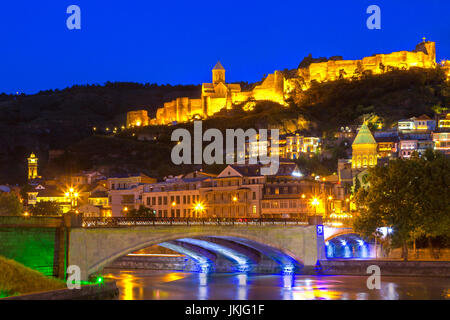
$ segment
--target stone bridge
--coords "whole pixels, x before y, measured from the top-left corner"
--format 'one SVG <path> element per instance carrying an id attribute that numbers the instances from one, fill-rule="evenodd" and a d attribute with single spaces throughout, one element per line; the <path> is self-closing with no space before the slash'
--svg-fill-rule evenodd
<path id="1" fill-rule="evenodd" d="M 319 259 L 325 259 L 323 232 L 318 232 L 316 225 L 187 225 L 156 226 L 137 226 L 122 228 L 74 228 L 70 230 L 68 260 L 68 265 L 78 265 L 81 269 L 83 279 L 99 271 L 113 261 L 137 250 L 157 244 L 166 247 L 184 254 L 198 263 L 200 267 L 216 263 L 220 260 L 228 261 L 234 266 L 236 271 L 252 271 L 259 263 L 271 261 L 279 266 L 279 272 L 307 272 L 312 269 Z"/>
<path id="2" fill-rule="evenodd" d="M 0 255 L 16 260 L 39 271 L 48 270 L 47 274 L 64 278 L 67 266 L 76 264 L 80 267 L 83 280 L 96 273 L 112 262 L 135 251 L 154 245 L 159 245 L 181 253 L 202 271 L 206 269 L 253 272 L 283 272 L 308 273 L 312 271 L 318 260 L 326 259 L 326 250 L 325 241 L 332 238 L 336 239 L 343 234 L 350 234 L 352 229 L 331 229 L 312 221 L 303 221 L 288 219 L 247 219 L 203 220 L 194 221 L 186 220 L 129 219 L 123 218 L 117 219 L 99 218 L 90 220 L 67 216 L 46 218 L 40 217 L 0 217 Z"/>

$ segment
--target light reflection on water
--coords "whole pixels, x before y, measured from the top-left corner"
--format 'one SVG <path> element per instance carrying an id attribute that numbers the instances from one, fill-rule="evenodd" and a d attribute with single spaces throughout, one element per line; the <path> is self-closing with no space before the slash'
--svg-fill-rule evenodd
<path id="1" fill-rule="evenodd" d="M 449 299 L 450 280 L 443 278 L 393 277 L 382 277 L 380 290 L 369 290 L 366 285 L 367 277 L 361 276 L 318 276 L 296 275 L 257 275 L 241 273 L 228 274 L 218 273 L 211 274 L 146 270 L 138 271 L 115 271 L 105 274 L 106 278 L 115 279 L 120 292 L 119 299 L 124 300 L 150 300 L 154 299 L 185 300 L 191 299 L 196 300 L 214 299 L 233 300 L 313 300 L 317 299 L 334 300 L 364 300 L 383 299 L 387 300 L 406 299 Z"/>

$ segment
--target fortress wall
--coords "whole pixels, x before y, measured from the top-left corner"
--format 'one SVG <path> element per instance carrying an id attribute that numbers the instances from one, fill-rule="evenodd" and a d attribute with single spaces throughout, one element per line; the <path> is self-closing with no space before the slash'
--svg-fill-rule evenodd
<path id="1" fill-rule="evenodd" d="M 134 111 L 131 111 L 127 113 L 127 121 L 126 123 L 127 127 L 138 126 L 146 126 L 149 124 L 149 120 L 148 113 L 146 110 L 138 110 Z"/>
<path id="2" fill-rule="evenodd" d="M 209 102 L 207 108 L 207 116 L 211 116 L 219 111 L 226 106 L 227 99 L 225 98 L 211 98 L 213 99 L 209 99 Z"/>
<path id="3" fill-rule="evenodd" d="M 190 117 L 192 117 L 196 115 L 197 114 L 201 116 L 203 116 L 203 112 L 202 99 L 191 99 L 190 102 Z"/>
<path id="4" fill-rule="evenodd" d="M 258 100 L 267 100 L 285 104 L 284 97 L 295 85 L 293 80 L 284 78 L 282 72 L 277 71 L 268 75 L 261 85 L 256 86 L 251 92 L 243 92 L 231 87 L 231 99 L 227 100 L 226 96 L 230 93 L 226 86 L 216 88 L 216 92 L 209 87 L 202 86 L 202 95 L 200 99 L 178 98 L 170 102 L 165 103 L 163 108 L 158 109 L 155 122 L 159 124 L 165 124 L 175 121 L 182 122 L 187 121 L 196 114 L 206 117 L 211 116 L 225 107 L 230 107 L 230 102 L 235 103 L 245 102 L 249 97 Z M 342 77 L 350 78 L 359 73 L 370 71 L 374 74 L 381 74 L 380 64 L 384 65 L 386 72 L 388 67 L 407 69 L 414 67 L 428 68 L 435 67 L 435 42 L 420 42 L 413 51 L 400 51 L 387 54 L 378 54 L 358 60 L 330 60 L 326 62 L 312 63 L 306 68 L 298 69 L 297 74 L 305 81 L 301 84 L 303 90 L 309 89 L 312 80 L 320 82 L 337 80 Z M 443 67 L 449 79 L 450 77 L 450 69 L 448 65 Z"/>
<path id="5" fill-rule="evenodd" d="M 169 123 L 173 121 L 176 121 L 176 100 L 175 100 L 168 102 L 164 103 L 165 115 L 165 123 Z"/>
<path id="6" fill-rule="evenodd" d="M 267 100 L 277 102 L 284 105 L 284 77 L 279 71 L 275 71 L 273 74 L 269 74 L 266 78 L 261 85 L 257 86 L 253 89 L 252 95 L 255 100 Z"/>
<path id="7" fill-rule="evenodd" d="M 250 98 L 253 97 L 253 93 L 251 91 L 248 91 L 244 92 L 238 92 L 232 93 L 231 98 L 232 96 L 232 102 L 238 104 L 236 103 L 240 103 L 244 102 Z"/>
<path id="8" fill-rule="evenodd" d="M 308 68 L 298 70 L 298 74 L 304 78 L 307 83 L 314 80 L 320 82 L 327 81 L 331 81 L 339 79 L 342 69 L 345 73 L 342 75 L 346 78 L 352 77 L 360 66 L 362 72 L 369 70 L 376 74 L 381 73 L 380 64 L 382 64 L 386 67 L 390 66 L 392 67 L 409 69 L 411 67 L 418 67 L 429 68 L 435 66 L 435 56 L 434 43 L 429 42 L 427 43 L 422 43 L 416 46 L 416 51 L 401 51 L 388 54 L 379 54 L 369 57 L 365 57 L 361 60 L 332 60 L 325 62 L 314 63 L 310 64 Z"/>

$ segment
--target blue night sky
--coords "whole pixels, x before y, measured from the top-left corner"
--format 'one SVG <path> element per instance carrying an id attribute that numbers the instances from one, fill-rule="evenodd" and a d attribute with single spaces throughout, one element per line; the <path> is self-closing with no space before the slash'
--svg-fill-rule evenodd
<path id="1" fill-rule="evenodd" d="M 0 92 L 14 92 L 35 93 L 41 90 L 62 88 L 76 84 L 101 84 L 107 81 L 124 81 L 165 84 L 197 84 L 210 81 L 212 68 L 219 58 L 227 71 L 227 82 L 241 81 L 258 82 L 263 75 L 277 70 L 296 68 L 303 57 L 310 53 L 315 57 L 341 55 L 346 59 L 358 59 L 371 54 L 413 49 L 423 36 L 437 43 L 437 60 L 450 59 L 450 1 L 351 0 L 341 1 L 320 0 L 316 1 L 232 1 L 168 1 L 131 0 L 127 1 L 75 0 L 68 1 L 58 0 L 22 1 L 2 0 L 0 7 L 0 31 L 1 35 L 0 66 Z M 66 26 L 66 9 L 71 3 L 81 7 L 81 30 L 68 30 Z M 371 3 L 381 7 L 381 30 L 366 29 L 366 9 Z"/>

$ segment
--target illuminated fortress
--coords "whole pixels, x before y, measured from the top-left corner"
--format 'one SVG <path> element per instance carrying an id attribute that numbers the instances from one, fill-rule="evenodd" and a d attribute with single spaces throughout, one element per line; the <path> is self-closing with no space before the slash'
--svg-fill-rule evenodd
<path id="1" fill-rule="evenodd" d="M 252 91 L 241 91 L 240 84 L 227 84 L 225 81 L 225 69 L 218 61 L 212 70 L 212 83 L 203 83 L 200 99 L 191 99 L 187 97 L 181 97 L 169 102 L 164 103 L 164 107 L 157 109 L 156 118 L 151 120 L 149 124 L 156 124 L 160 125 L 169 124 L 173 122 L 185 122 L 194 119 L 204 119 L 211 116 L 224 108 L 231 109 L 233 105 L 241 103 L 250 99 L 275 101 L 281 104 L 284 104 L 285 79 L 281 73 L 277 71 L 273 74 L 268 75 L 261 85 L 256 86 Z"/>
<path id="2" fill-rule="evenodd" d="M 219 61 L 212 70 L 212 83 L 203 83 L 200 98 L 196 99 L 185 97 L 180 97 L 172 101 L 164 103 L 163 108 L 158 108 L 154 119 L 148 119 L 146 112 L 131 111 L 127 118 L 127 127 L 138 126 L 147 124 L 154 125 L 164 125 L 174 123 L 186 122 L 195 119 L 204 119 L 209 117 L 225 108 L 230 110 L 234 105 L 251 101 L 272 101 L 283 105 L 294 89 L 300 87 L 302 91 L 309 88 L 312 81 L 321 82 L 350 78 L 358 78 L 364 74 L 378 74 L 395 69 L 407 70 L 412 67 L 431 68 L 436 67 L 435 42 L 422 40 L 413 51 L 401 51 L 388 54 L 377 54 L 358 60 L 331 59 L 325 62 L 312 63 L 304 68 L 298 68 L 294 76 L 287 78 L 283 72 L 276 71 L 265 78 L 260 85 L 256 85 L 251 91 L 241 91 L 240 84 L 226 84 L 225 79 L 225 69 Z M 449 62 L 444 60 L 443 67 L 448 77 L 450 73 Z"/>

